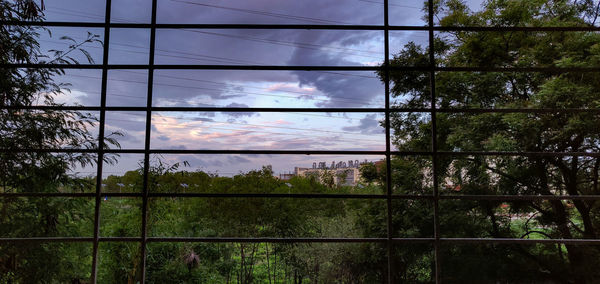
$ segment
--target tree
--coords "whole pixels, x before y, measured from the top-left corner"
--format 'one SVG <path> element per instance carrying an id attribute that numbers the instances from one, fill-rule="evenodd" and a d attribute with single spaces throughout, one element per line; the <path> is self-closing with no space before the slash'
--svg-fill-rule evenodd
<path id="1" fill-rule="evenodd" d="M 324 170 L 320 172 L 319 179 L 321 183 L 322 183 L 329 188 L 333 188 L 335 185 L 335 173 L 334 175 L 335 170 L 331 170 L 325 169 Z"/>
<path id="2" fill-rule="evenodd" d="M 89 129 L 98 121 L 92 114 L 76 111 L 43 109 L 33 110 L 18 109 L 38 105 L 59 106 L 54 100 L 55 95 L 68 91 L 68 85 L 56 83 L 55 78 L 64 74 L 62 68 L 15 68 L 1 67 L 0 72 L 0 179 L 1 192 L 6 193 L 77 191 L 89 190 L 92 185 L 91 179 L 76 178 L 69 174 L 69 170 L 76 166 L 91 166 L 97 162 L 96 155 L 88 153 L 58 153 L 27 151 L 23 149 L 46 149 L 69 148 L 98 149 L 98 140 Z M 92 207 L 89 199 L 67 198 L 13 198 L 3 197 L 0 201 L 0 233 L 2 237 L 81 236 L 91 234 Z M 83 252 L 65 244 L 56 245 L 42 244 L 0 244 L 0 281 L 31 283 L 46 281 L 69 282 L 89 277 L 89 270 L 78 270 L 80 262 L 91 261 L 90 255 L 72 255 Z M 71 42 L 67 50 L 50 50 L 50 57 L 40 50 L 38 39 L 40 32 L 49 31 L 43 28 L 30 26 L 4 25 L 0 27 L 0 64 L 23 63 L 79 64 L 72 54 L 80 52 L 91 61 L 90 55 L 82 48 L 85 44 L 101 43 L 97 35 L 90 34 L 81 43 L 65 36 L 61 40 Z M 0 21 L 43 21 L 42 10 L 33 0 L 6 1 L 0 2 Z M 101 147 L 119 146 L 114 137 L 108 136 Z M 105 161 L 116 162 L 116 156 L 107 155 Z M 65 266 L 74 268 L 66 271 Z"/>
<path id="3" fill-rule="evenodd" d="M 373 182 L 378 181 L 379 177 L 379 174 L 376 165 L 373 163 L 366 163 L 360 166 L 360 174 L 362 179 L 369 183 Z"/>
<path id="4" fill-rule="evenodd" d="M 436 105 L 442 108 L 511 108 L 557 109 L 551 112 L 479 113 L 457 112 L 437 112 L 437 149 L 444 151 L 574 152 L 597 152 L 600 148 L 600 132 L 597 112 L 570 112 L 565 109 L 596 109 L 600 100 L 600 74 L 596 72 L 437 72 L 436 77 Z M 439 181 L 441 194 L 532 195 L 597 195 L 600 159 L 596 157 L 574 156 L 473 156 L 439 157 Z M 590 200 L 538 200 L 513 202 L 481 201 L 456 201 L 440 202 L 442 237 L 461 237 L 594 239 L 598 237 L 600 217 L 597 202 Z M 458 31 L 437 34 L 433 43 L 437 66 L 528 67 L 597 67 L 600 62 L 600 35 L 595 32 L 525 32 L 521 31 L 491 32 Z M 600 253 L 597 246 L 585 247 L 567 244 L 554 246 L 454 246 L 445 250 L 442 256 L 446 263 L 461 263 L 467 257 L 481 269 L 466 271 L 453 266 L 441 271 L 448 282 L 473 281 L 544 279 L 589 284 L 600 277 L 597 271 Z M 487 0 L 479 13 L 470 11 L 461 0 L 436 1 L 436 16 L 441 26 L 569 26 L 588 27 L 596 25 L 599 6 L 591 1 L 545 0 Z M 428 150 L 431 139 L 431 119 L 421 113 L 393 113 L 391 123 L 395 136 L 392 142 L 401 150 Z M 396 107 L 430 107 L 429 76 L 421 73 L 393 71 L 391 77 Z M 410 42 L 391 61 L 391 65 L 404 66 L 427 65 L 429 49 Z M 407 158 L 395 158 L 411 164 L 425 174 L 432 169 Z M 401 218 L 394 226 L 408 227 L 420 225 Z"/>
<path id="5" fill-rule="evenodd" d="M 68 84 L 55 83 L 55 79 L 64 74 L 64 70 L 60 68 L 0 68 L 0 105 L 3 109 L 0 113 L 0 148 L 12 151 L 2 151 L 0 170 L 2 174 L 3 191 L 28 192 L 52 191 L 57 189 L 57 184 L 73 182 L 72 177 L 67 174 L 68 170 L 77 165 L 84 167 L 96 163 L 95 155 L 88 153 L 55 153 L 25 152 L 21 149 L 46 149 L 69 148 L 98 149 L 98 140 L 89 129 L 97 122 L 97 118 L 90 113 L 68 110 L 27 110 L 13 109 L 21 107 L 25 108 L 37 105 L 58 106 L 54 99 L 56 95 L 69 91 Z M 0 62 L 4 64 L 17 63 L 38 64 L 80 64 L 73 56 L 73 52 L 82 52 L 89 61 L 93 63 L 91 56 L 82 48 L 84 44 L 101 43 L 97 36 L 89 33 L 85 40 L 78 42 L 65 35 L 59 39 L 71 43 L 67 51 L 51 50 L 52 58 L 40 50 L 40 46 L 37 40 L 40 32 L 46 29 L 38 27 L 5 25 L 0 28 Z M 0 1 L 0 15 L 3 21 L 43 20 L 38 7 L 32 0 Z M 101 147 L 119 146 L 114 136 L 121 133 L 110 133 Z M 116 162 L 116 155 L 107 155 L 106 162 Z"/>

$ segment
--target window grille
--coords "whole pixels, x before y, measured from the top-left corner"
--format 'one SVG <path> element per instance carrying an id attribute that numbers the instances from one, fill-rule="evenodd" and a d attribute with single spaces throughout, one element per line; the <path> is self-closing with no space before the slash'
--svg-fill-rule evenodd
<path id="1" fill-rule="evenodd" d="M 599 239 L 541 239 L 447 238 L 441 237 L 439 202 L 447 200 L 504 201 L 535 200 L 600 200 L 599 195 L 441 195 L 437 169 L 439 157 L 448 156 L 464 157 L 478 156 L 575 157 L 600 157 L 599 152 L 566 152 L 442 151 L 438 149 L 436 115 L 442 113 L 554 113 L 559 111 L 569 113 L 600 113 L 600 109 L 463 109 L 441 108 L 436 105 L 436 75 L 441 72 L 539 72 L 552 73 L 575 72 L 599 72 L 598 67 L 458 67 L 437 65 L 433 47 L 429 49 L 429 66 L 398 66 L 390 64 L 390 31 L 427 31 L 429 48 L 433 46 L 435 32 L 456 32 L 460 31 L 479 32 L 565 32 L 600 31 L 599 27 L 560 27 L 444 26 L 434 25 L 434 4 L 432 0 L 427 1 L 427 26 L 398 26 L 389 24 L 390 14 L 388 0 L 383 0 L 384 8 L 383 25 L 299 24 L 163 24 L 157 23 L 157 0 L 152 0 L 151 23 L 111 23 L 111 0 L 106 0 L 106 6 L 104 22 L 61 22 L 3 21 L 2 25 L 97 28 L 104 29 L 102 63 L 73 65 L 55 64 L 2 64 L 0 68 L 53 68 L 102 70 L 100 106 L 36 106 L 20 107 L 8 106 L 3 109 L 44 110 L 74 110 L 99 112 L 99 145 L 104 144 L 106 111 L 135 111 L 146 112 L 144 149 L 24 149 L 19 150 L 25 152 L 78 153 L 94 153 L 98 155 L 95 193 L 1 193 L 0 198 L 25 197 L 54 198 L 58 197 L 95 198 L 93 237 L 0 238 L 0 242 L 9 243 L 83 242 L 93 244 L 92 282 L 96 284 L 96 276 L 98 268 L 98 248 L 100 243 L 121 242 L 141 243 L 142 253 L 142 284 L 145 280 L 147 244 L 157 242 L 257 243 L 379 243 L 386 246 L 388 282 L 392 282 L 395 268 L 392 253 L 394 245 L 423 243 L 432 245 L 435 257 L 435 283 L 441 283 L 441 263 L 440 250 L 446 244 L 553 244 L 600 245 Z M 277 238 L 211 237 L 149 237 L 147 231 L 148 199 L 161 197 L 248 198 L 343 199 L 365 199 L 385 201 L 387 206 L 387 238 Z M 385 194 L 283 194 L 267 193 L 263 194 L 191 193 L 150 193 L 148 180 L 151 154 L 213 154 L 217 155 L 238 154 L 318 155 L 346 155 L 385 156 L 386 170 Z M 384 125 L 386 142 L 384 151 L 280 150 L 262 150 L 154 149 L 150 147 L 152 113 L 160 111 L 179 112 L 312 112 L 385 113 Z M 154 70 L 189 70 L 348 71 L 380 71 L 385 85 L 385 106 L 381 108 L 296 108 L 292 107 L 276 108 L 254 107 L 160 107 L 152 105 Z M 162 29 L 205 29 L 309 30 L 382 31 L 384 35 L 384 63 L 380 66 L 319 66 L 263 65 L 229 65 L 155 64 L 156 32 Z M 141 237 L 102 237 L 99 232 L 101 203 L 104 197 L 136 197 L 142 200 Z M 103 156 L 110 153 L 125 154 L 143 154 L 143 188 L 141 193 L 109 193 L 102 190 Z M 433 204 L 434 234 L 432 238 L 396 238 L 392 236 L 392 208 L 394 200 L 425 200 Z M 431 149 L 424 151 L 396 151 L 391 148 L 390 113 L 428 113 L 432 120 Z M 409 156 L 431 158 L 433 189 L 432 194 L 414 195 L 398 195 L 393 193 L 391 160 L 392 156 Z M 107 72 L 114 69 L 133 70 L 145 70 L 148 74 L 146 106 L 141 107 L 107 106 Z M 430 108 L 392 108 L 390 101 L 390 75 L 391 71 L 426 72 L 430 79 Z M 108 64 L 111 28 L 150 29 L 149 59 L 147 64 Z M 1 152 L 15 151 L 10 149 L 0 149 Z"/>

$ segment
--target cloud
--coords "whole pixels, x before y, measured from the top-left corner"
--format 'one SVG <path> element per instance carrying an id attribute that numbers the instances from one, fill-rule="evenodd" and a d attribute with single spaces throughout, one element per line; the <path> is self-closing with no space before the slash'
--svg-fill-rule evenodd
<path id="1" fill-rule="evenodd" d="M 277 84 L 273 84 L 267 88 L 266 89 L 272 92 L 278 92 L 278 91 L 298 94 L 299 95 L 310 96 L 315 94 L 316 88 L 312 87 L 302 87 L 292 83 L 275 83 Z"/>
<path id="2" fill-rule="evenodd" d="M 184 145 L 174 145 L 176 146 L 172 146 L 171 149 L 176 150 L 187 150 L 187 147 Z"/>
<path id="3" fill-rule="evenodd" d="M 316 102 L 316 105 L 320 107 L 383 107 L 384 92 L 382 84 L 378 79 L 361 77 L 345 76 L 342 74 L 318 73 L 302 73 L 298 72 L 297 74 L 300 86 L 306 85 L 313 86 L 325 96 L 328 100 Z M 365 76 L 369 73 L 363 73 Z"/>
<path id="4" fill-rule="evenodd" d="M 174 0 L 166 3 L 164 11 L 158 15 L 161 22 L 187 22 L 241 23 L 280 24 L 330 24 L 334 23 L 345 24 L 382 24 L 383 8 L 382 4 L 355 1 L 325 0 L 285 1 L 259 0 L 251 1 L 226 1 Z"/>
<path id="5" fill-rule="evenodd" d="M 247 117 L 260 116 L 260 114 L 256 112 L 224 112 L 222 113 L 228 116 L 229 116 L 234 119 L 232 120 L 227 120 L 230 122 L 234 122 L 235 120 L 236 119 L 244 117 Z M 231 103 L 225 106 L 227 108 L 248 108 L 249 106 L 245 104 L 239 103 Z"/>
<path id="6" fill-rule="evenodd" d="M 196 117 L 191 119 L 194 121 L 210 122 L 212 122 L 215 120 L 211 118 L 201 117 Z M 213 115 L 214 117 L 214 114 Z"/>
<path id="7" fill-rule="evenodd" d="M 154 74 L 152 106 L 267 107 L 275 105 L 287 107 L 383 107 L 383 86 L 372 72 L 284 71 L 234 70 L 157 70 Z M 383 59 L 383 32 L 374 31 L 238 29 L 220 30 L 179 30 L 162 29 L 157 32 L 156 64 L 246 64 L 301 65 L 375 65 Z M 280 126 L 318 128 L 323 125 L 308 125 L 312 120 L 283 115 L 261 121 L 257 122 L 258 113 L 246 112 L 213 112 L 177 113 L 178 118 L 163 112 L 152 114 L 152 148 L 189 149 L 382 149 L 373 142 L 355 142 L 353 135 L 335 135 L 269 127 Z M 158 23 L 252 23 L 275 24 L 316 24 L 320 19 L 333 23 L 347 23 L 363 25 L 383 25 L 383 5 L 366 1 L 338 0 L 275 1 L 271 0 L 239 1 L 201 0 L 185 0 L 217 6 L 266 12 L 276 16 L 168 1 L 161 1 L 158 12 Z M 139 70 L 110 70 L 107 106 L 146 106 L 147 72 Z M 248 157 L 219 155 L 209 159 L 200 155 L 198 162 L 207 167 L 225 169 L 229 171 L 270 164 L 285 168 L 292 167 L 307 156 Z M 100 106 L 101 70 L 72 70 L 67 70 L 81 76 L 61 77 L 73 84 L 73 94 L 65 99 L 91 106 Z M 129 60 L 129 54 L 134 58 L 145 58 L 148 50 L 148 29 L 129 34 L 129 29 L 122 29 L 111 38 L 111 60 Z M 97 1 L 86 3 L 75 0 L 65 0 L 46 3 L 63 14 L 54 14 L 52 20 L 91 21 L 103 22 L 104 5 Z M 128 132 L 122 141 L 143 145 L 144 121 L 124 122 L 109 119 L 127 117 L 107 116 L 107 126 Z M 137 1 L 118 1 L 118 11 L 135 11 L 131 13 L 114 13 L 114 17 L 148 21 L 147 6 L 140 8 Z M 363 117 L 358 124 L 341 128 L 359 135 L 380 134 L 376 115 Z M 390 8 L 392 24 L 421 24 L 416 20 L 423 15 L 418 10 Z M 81 29 L 65 28 L 61 30 L 56 28 L 55 35 L 81 35 Z M 64 9 L 86 12 L 75 16 L 64 16 Z M 410 0 L 406 5 L 422 7 L 422 0 Z M 89 48 L 90 53 L 101 56 L 102 48 Z M 242 119 L 261 125 L 245 125 Z M 85 18 L 96 13 L 100 18 Z M 102 28 L 91 31 L 101 34 Z M 148 63 L 146 58 L 139 63 Z"/>
<path id="8" fill-rule="evenodd" d="M 194 155 L 185 155 L 179 156 L 177 158 L 178 161 L 188 161 L 191 167 L 200 169 L 205 168 L 221 167 L 225 167 L 235 165 L 253 163 L 251 160 L 238 155 L 215 156 L 213 155 L 208 156 Z"/>
<path id="9" fill-rule="evenodd" d="M 317 106 L 326 107 L 361 107 L 367 105 L 372 104 L 375 99 L 383 100 L 383 86 L 373 72 L 299 72 L 297 71 L 293 73 L 297 76 L 298 82 L 300 87 L 310 86 L 315 88 L 327 98 L 327 101 L 315 103 Z M 374 60 L 370 57 L 367 62 L 357 62 L 358 58 L 354 58 L 351 56 L 343 56 L 320 52 L 313 52 L 301 49 L 296 49 L 287 63 L 291 65 L 315 65 L 338 66 L 350 66 L 363 65 Z M 324 44 L 338 44 L 343 46 L 343 43 L 352 43 L 357 44 L 370 41 L 377 41 L 379 34 L 370 32 L 357 32 L 350 35 L 343 34 L 324 36 L 317 38 L 312 38 L 308 35 L 304 35 L 301 40 L 306 41 L 315 41 Z"/>
<path id="10" fill-rule="evenodd" d="M 169 137 L 164 135 L 161 135 L 156 138 L 162 141 L 169 141 L 170 139 Z"/>
<path id="11" fill-rule="evenodd" d="M 272 122 L 273 125 L 292 125 L 293 123 L 282 119 L 278 119 L 278 120 Z"/>
<path id="12" fill-rule="evenodd" d="M 362 134 L 380 134 L 384 133 L 384 129 L 380 125 L 379 121 L 376 114 L 368 114 L 363 118 L 359 120 L 359 125 L 343 127 L 342 130 L 352 132 L 358 132 Z"/>

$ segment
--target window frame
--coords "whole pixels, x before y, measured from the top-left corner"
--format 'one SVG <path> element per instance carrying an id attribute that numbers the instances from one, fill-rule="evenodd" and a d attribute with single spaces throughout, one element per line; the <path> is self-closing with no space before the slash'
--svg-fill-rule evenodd
<path id="1" fill-rule="evenodd" d="M 547 67 L 510 68 L 490 67 L 441 67 L 436 65 L 434 51 L 434 32 L 443 31 L 600 31 L 598 27 L 444 27 L 434 25 L 434 9 L 433 0 L 427 1 L 427 26 L 397 26 L 389 24 L 389 0 L 383 0 L 384 14 L 383 25 L 320 25 L 285 24 L 277 25 L 251 24 L 157 24 L 157 0 L 152 0 L 151 22 L 147 24 L 123 23 L 111 23 L 111 0 L 106 0 L 104 22 L 55 22 L 1 21 L 1 25 L 26 25 L 30 26 L 104 28 L 102 64 L 63 65 L 59 64 L 2 64 L 0 68 L 50 68 L 102 70 L 101 99 L 99 106 L 51 106 L 3 107 L 4 110 L 82 110 L 99 112 L 99 128 L 98 145 L 104 145 L 106 111 L 142 111 L 146 113 L 144 149 L 138 149 L 19 149 L 19 151 L 65 153 L 94 153 L 98 155 L 95 193 L 1 193 L 0 198 L 23 197 L 95 197 L 94 237 L 0 238 L 1 243 L 22 242 L 80 242 L 93 243 L 92 284 L 97 282 L 96 276 L 98 268 L 98 248 L 100 242 L 133 242 L 142 244 L 142 283 L 145 283 L 147 244 L 154 242 L 182 242 L 251 243 L 263 242 L 278 243 L 381 243 L 387 246 L 387 281 L 392 284 L 395 267 L 392 253 L 394 245 L 400 244 L 425 243 L 432 244 L 435 256 L 435 282 L 441 283 L 441 268 L 440 247 L 446 244 L 561 244 L 600 245 L 600 239 L 511 239 L 485 238 L 440 238 L 439 200 L 496 200 L 500 201 L 529 200 L 600 200 L 600 196 L 515 196 L 439 195 L 438 160 L 441 156 L 468 156 L 472 155 L 489 156 L 577 156 L 600 157 L 600 153 L 592 152 L 455 152 L 439 151 L 437 145 L 436 113 L 513 113 L 517 112 L 540 113 L 559 111 L 554 109 L 445 109 L 436 107 L 436 73 L 461 71 L 470 72 L 598 72 L 598 68 L 588 67 L 571 67 L 567 68 Z M 387 238 L 215 238 L 147 237 L 148 199 L 153 197 L 266 198 L 305 198 L 370 199 L 387 200 Z M 151 154 L 269 154 L 292 155 L 304 154 L 317 155 L 383 155 L 386 159 L 386 194 L 355 195 L 347 194 L 226 194 L 192 193 L 152 193 L 148 191 L 148 179 Z M 384 121 L 386 144 L 384 151 L 257 150 L 170 150 L 150 148 L 151 119 L 153 111 L 202 112 L 326 112 L 385 113 Z M 385 108 L 261 108 L 171 107 L 152 107 L 154 71 L 168 69 L 191 70 L 225 70 L 378 71 L 382 73 L 385 87 Z M 156 30 L 161 29 L 260 29 L 313 30 L 384 31 L 384 63 L 380 66 L 309 66 L 227 65 L 155 65 Z M 101 202 L 104 197 L 131 197 L 142 198 L 142 228 L 140 237 L 102 237 L 99 231 Z M 143 187 L 141 193 L 102 193 L 102 175 L 104 155 L 111 153 L 144 154 L 143 173 Z M 392 193 L 391 166 L 391 156 L 409 156 L 432 157 L 433 193 L 426 195 L 396 195 Z M 431 115 L 432 125 L 431 149 L 427 151 L 395 151 L 391 149 L 390 114 L 396 112 L 417 112 Z M 432 238 L 393 238 L 392 208 L 394 200 L 429 200 L 433 203 L 434 233 Z M 145 107 L 111 107 L 106 105 L 107 89 L 107 72 L 112 69 L 148 70 L 147 101 Z M 425 72 L 429 74 L 431 104 L 430 108 L 406 109 L 395 109 L 390 106 L 390 71 L 416 71 Z M 111 28 L 150 29 L 149 61 L 147 65 L 108 64 Z M 429 65 L 421 67 L 390 66 L 390 31 L 428 31 Z M 560 111 L 572 113 L 591 112 L 600 113 L 600 109 L 567 109 Z M 0 149 L 4 153 L 15 149 Z"/>

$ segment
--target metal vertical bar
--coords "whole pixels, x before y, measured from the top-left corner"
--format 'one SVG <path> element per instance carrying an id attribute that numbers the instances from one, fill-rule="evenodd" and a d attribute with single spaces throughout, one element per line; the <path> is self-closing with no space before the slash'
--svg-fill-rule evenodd
<path id="1" fill-rule="evenodd" d="M 107 81 L 109 49 L 111 9 L 111 0 L 106 0 L 104 28 L 103 53 L 102 66 L 101 88 L 100 109 L 99 121 L 98 148 L 96 187 L 94 219 L 94 232 L 93 247 L 92 264 L 91 283 L 97 283 L 98 258 L 98 251 L 100 234 L 99 230 L 100 224 L 100 213 L 102 186 L 102 178 L 104 154 L 105 118 L 107 90 Z"/>
<path id="2" fill-rule="evenodd" d="M 434 32 L 434 9 L 433 0 L 428 0 L 428 17 L 429 63 L 429 67 L 431 106 L 431 136 L 432 164 L 433 187 L 434 231 L 435 277 L 436 283 L 441 283 L 441 260 L 440 247 L 439 204 L 438 166 L 437 143 L 437 130 L 436 115 L 437 111 L 436 104 L 436 85 L 435 68 L 436 64 L 435 59 Z"/>
<path id="3" fill-rule="evenodd" d="M 386 149 L 385 158 L 386 156 L 386 190 L 387 212 L 387 236 L 388 240 L 387 245 L 388 283 L 393 283 L 394 272 L 393 255 L 393 245 L 392 241 L 393 235 L 393 223 L 392 214 L 393 210 L 392 197 L 392 185 L 391 154 L 391 141 L 390 118 L 390 82 L 389 33 L 389 0 L 384 0 L 384 73 L 385 95 L 385 127 Z"/>
<path id="4" fill-rule="evenodd" d="M 142 202 L 142 226 L 141 230 L 142 234 L 142 242 L 141 246 L 142 254 L 141 258 L 142 262 L 141 283 L 145 283 L 146 279 L 147 238 L 147 221 L 149 181 L 150 153 L 151 129 L 152 110 L 153 86 L 155 53 L 156 33 L 157 0 L 152 0 L 151 24 L 150 35 L 149 55 L 148 68 L 146 115 L 145 142 L 144 151 L 144 162 Z"/>

